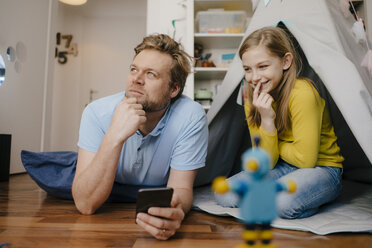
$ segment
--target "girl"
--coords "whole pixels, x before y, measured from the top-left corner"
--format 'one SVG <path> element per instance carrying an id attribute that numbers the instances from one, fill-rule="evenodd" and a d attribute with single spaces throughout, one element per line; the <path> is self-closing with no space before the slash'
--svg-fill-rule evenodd
<path id="1" fill-rule="evenodd" d="M 296 181 L 297 189 L 296 194 L 278 194 L 277 199 L 277 207 L 279 216 L 283 218 L 302 218 L 310 216 L 316 213 L 321 205 L 333 200 L 340 194 L 341 188 L 342 163 L 343 159 L 336 141 L 337 140 L 324 99 L 322 99 L 309 79 L 298 78 L 298 59 L 290 39 L 282 28 L 275 27 L 266 27 L 254 32 L 245 39 L 239 51 L 245 73 L 245 79 L 248 86 L 248 99 L 244 106 L 251 138 L 257 136 L 261 138 L 260 147 L 266 150 L 271 156 L 274 167 L 268 176 L 285 182 L 289 179 Z M 224 206 L 236 206 L 237 198 L 232 199 L 217 196 L 217 201 Z M 231 177 L 228 181 L 245 176 L 241 173 Z"/>

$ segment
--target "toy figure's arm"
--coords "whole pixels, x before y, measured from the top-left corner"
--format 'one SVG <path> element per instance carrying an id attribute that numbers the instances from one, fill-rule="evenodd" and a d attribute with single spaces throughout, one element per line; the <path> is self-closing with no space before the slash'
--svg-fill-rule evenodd
<path id="1" fill-rule="evenodd" d="M 219 194 L 223 194 L 229 192 L 227 191 L 232 191 L 236 193 L 241 196 L 242 194 L 243 196 L 248 189 L 248 188 L 246 184 L 239 180 L 231 182 L 229 185 L 229 183 L 226 179 L 226 177 L 218 177 L 213 181 L 212 186 L 213 191 Z"/>
<path id="2" fill-rule="evenodd" d="M 285 183 L 277 183 L 277 191 L 279 192 L 284 190 L 291 194 L 295 192 L 296 190 L 296 183 L 292 180 L 291 179 L 289 180 Z"/>
<path id="3" fill-rule="evenodd" d="M 241 180 L 237 180 L 232 182 L 231 183 L 231 191 L 232 191 L 239 195 L 240 196 L 241 196 L 245 195 L 248 190 L 248 185 Z"/>
<path id="4" fill-rule="evenodd" d="M 228 182 L 226 181 L 226 177 L 221 176 L 214 179 L 212 185 L 212 190 L 217 193 L 219 194 L 223 194 L 227 193 L 230 189 Z"/>

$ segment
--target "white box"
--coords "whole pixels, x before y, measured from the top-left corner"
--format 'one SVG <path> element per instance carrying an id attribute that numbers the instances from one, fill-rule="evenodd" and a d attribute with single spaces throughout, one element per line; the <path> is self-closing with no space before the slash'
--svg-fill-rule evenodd
<path id="1" fill-rule="evenodd" d="M 247 18 L 247 13 L 244 11 L 235 11 L 213 10 L 207 11 L 201 11 L 197 12 L 197 16 L 196 19 L 200 34 L 201 33 L 242 33 L 245 31 L 245 27 Z"/>

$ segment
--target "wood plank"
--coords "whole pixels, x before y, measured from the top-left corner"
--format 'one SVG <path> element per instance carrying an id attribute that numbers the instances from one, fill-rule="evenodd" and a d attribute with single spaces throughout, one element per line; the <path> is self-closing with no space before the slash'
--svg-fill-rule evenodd
<path id="1" fill-rule="evenodd" d="M 200 239 L 196 240 L 192 239 L 180 239 L 164 241 L 159 241 L 152 239 L 137 239 L 133 247 L 134 248 L 168 248 L 179 247 L 186 248 L 191 247 L 216 248 L 220 248 L 233 247 L 242 243 L 238 240 L 225 240 L 221 241 L 221 240 Z"/>
<path id="2" fill-rule="evenodd" d="M 26 217 L 0 217 L 0 227 L 24 227 L 26 226 L 30 228 L 45 228 L 52 227 L 56 229 L 63 229 L 77 231 L 89 231 L 93 230 L 110 231 L 115 231 L 119 230 L 124 231 L 133 231 L 138 232 L 143 230 L 136 224 L 129 224 L 125 223 L 121 224 L 111 223 L 106 224 L 98 223 L 99 224 L 91 223 L 69 223 L 51 222 L 50 220 L 47 222 L 38 222 L 44 218 Z M 204 225 L 182 225 L 178 232 L 211 232 L 210 226 Z"/>

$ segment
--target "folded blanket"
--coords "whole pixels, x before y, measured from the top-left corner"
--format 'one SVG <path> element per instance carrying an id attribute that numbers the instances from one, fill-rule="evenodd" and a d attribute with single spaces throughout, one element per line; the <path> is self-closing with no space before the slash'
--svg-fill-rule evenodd
<path id="1" fill-rule="evenodd" d="M 276 228 L 296 230 L 307 231 L 322 235 L 340 232 L 372 232 L 372 185 L 359 183 L 351 181 L 343 181 L 343 191 L 340 197 L 332 203 L 323 206 L 318 213 L 310 217 L 301 219 L 295 219 L 291 220 L 278 218 L 271 225 Z M 193 208 L 207 212 L 214 215 L 231 216 L 239 218 L 239 208 L 227 208 L 219 206 L 215 200 L 210 186 L 206 186 L 195 189 Z"/>
<path id="2" fill-rule="evenodd" d="M 61 198 L 68 199 L 72 199 L 72 184 L 75 174 L 77 159 L 77 153 L 70 151 L 46 152 L 32 152 L 23 150 L 21 153 L 21 160 L 26 170 L 30 176 L 39 186 L 41 188 L 51 195 Z M 133 198 L 133 195 L 136 195 L 139 188 L 148 188 L 148 186 L 144 186 L 120 184 L 115 182 L 111 193 L 107 201 L 110 202 L 135 202 L 137 198 Z"/>

